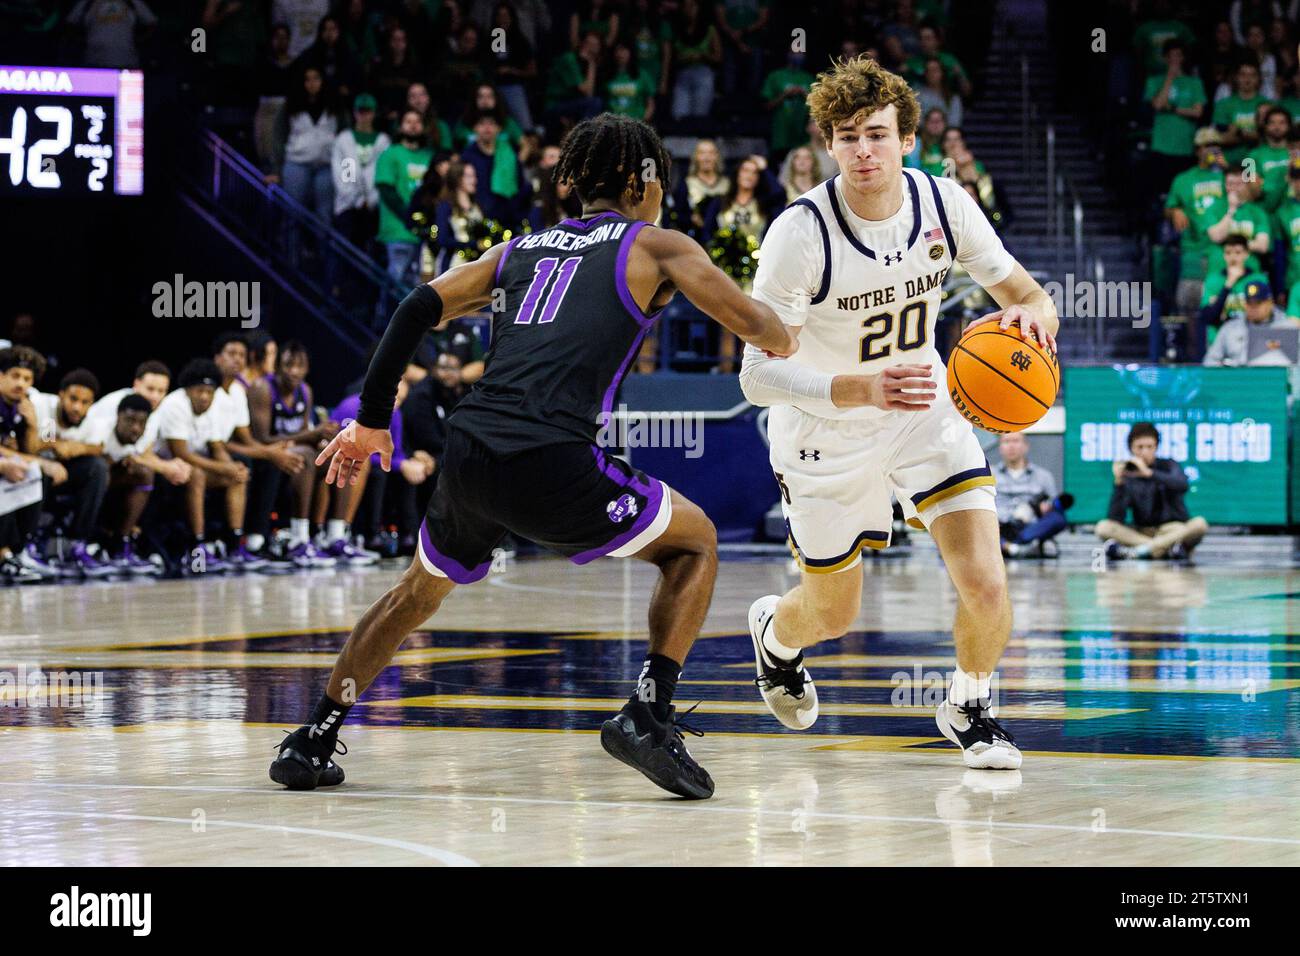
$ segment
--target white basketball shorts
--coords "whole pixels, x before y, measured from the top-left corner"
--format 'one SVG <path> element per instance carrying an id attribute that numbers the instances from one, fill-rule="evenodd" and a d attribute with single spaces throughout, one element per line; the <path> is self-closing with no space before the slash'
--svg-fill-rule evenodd
<path id="1" fill-rule="evenodd" d="M 772 406 L 769 416 L 770 460 L 780 488 L 790 547 L 805 572 L 828 573 L 852 568 L 860 562 L 862 548 L 884 549 L 890 543 L 893 512 L 891 498 L 897 499 L 910 525 L 926 529 L 937 516 L 963 510 L 994 510 L 995 480 L 971 425 L 944 398 L 940 389 L 939 402 L 924 412 L 896 411 L 872 420 L 841 421 L 815 416 L 791 406 Z"/>

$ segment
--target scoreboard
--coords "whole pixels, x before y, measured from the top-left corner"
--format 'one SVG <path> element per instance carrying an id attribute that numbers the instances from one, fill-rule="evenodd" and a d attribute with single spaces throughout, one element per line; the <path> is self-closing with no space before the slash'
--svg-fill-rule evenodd
<path id="1" fill-rule="evenodd" d="M 71 194 L 140 195 L 143 191 L 143 124 L 144 116 L 143 75 L 140 71 L 0 65 L 0 196 Z"/>

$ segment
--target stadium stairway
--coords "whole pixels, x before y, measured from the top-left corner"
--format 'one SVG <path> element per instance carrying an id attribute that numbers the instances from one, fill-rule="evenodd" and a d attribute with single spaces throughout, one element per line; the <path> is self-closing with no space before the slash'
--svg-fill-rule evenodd
<path id="1" fill-rule="evenodd" d="M 1145 282 L 1149 276 L 1143 251 L 1125 224 L 1125 215 L 1104 183 L 1100 150 L 1076 117 L 1050 109 L 1057 77 L 1048 35 L 1046 0 L 1000 0 L 996 7 L 991 44 L 976 101 L 967 107 L 962 128 L 973 153 L 984 163 L 1007 200 L 1013 218 L 1003 235 L 1006 245 L 1039 280 L 1066 283 L 1067 274 L 1077 271 L 1073 236 L 1073 207 L 1076 196 L 1083 213 L 1083 276 L 1075 275 L 1074 281 L 1095 280 L 1098 262 L 1105 282 Z M 1098 362 L 1136 360 L 1147 355 L 1148 332 L 1135 328 L 1129 315 L 1098 320 L 1072 318 L 1067 308 L 1062 318 L 1063 334 L 1059 340 L 1063 360 Z M 1046 180 L 1046 128 L 1053 127 L 1056 168 L 1067 180 L 1060 214 L 1063 227 L 1060 244 L 1056 243 Z M 1023 112 L 1026 75 L 1030 134 L 1026 145 Z"/>

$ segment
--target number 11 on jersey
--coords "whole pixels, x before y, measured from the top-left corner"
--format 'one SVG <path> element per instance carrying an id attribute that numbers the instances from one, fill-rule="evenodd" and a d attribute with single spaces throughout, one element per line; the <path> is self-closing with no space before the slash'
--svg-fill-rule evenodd
<path id="1" fill-rule="evenodd" d="M 573 256 L 561 261 L 556 257 L 543 258 L 536 263 L 533 278 L 525 295 L 514 324 L 531 324 L 538 305 L 553 275 L 555 279 L 546 298 L 540 317 L 536 320 L 538 325 L 553 321 L 576 271 L 582 260 L 580 256 Z"/>

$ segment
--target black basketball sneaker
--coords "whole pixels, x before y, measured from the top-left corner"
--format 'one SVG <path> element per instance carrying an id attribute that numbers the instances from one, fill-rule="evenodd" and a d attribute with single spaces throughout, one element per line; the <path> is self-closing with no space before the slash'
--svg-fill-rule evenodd
<path id="1" fill-rule="evenodd" d="M 335 738 L 334 745 L 324 741 L 323 737 L 310 735 L 311 726 L 303 726 L 288 734 L 279 744 L 279 754 L 270 767 L 269 774 L 271 779 L 291 790 L 311 790 L 321 787 L 337 786 L 343 782 L 345 777 L 343 770 L 331 758 L 337 747 L 340 754 L 346 755 L 347 747 Z"/>
<path id="2" fill-rule="evenodd" d="M 706 799 L 714 794 L 714 784 L 710 776 L 692 757 L 685 746 L 683 731 L 701 737 L 703 733 L 679 721 L 674 708 L 670 706 L 666 721 L 658 720 L 647 703 L 634 699 L 627 702 L 618 715 L 604 722 L 601 731 L 601 744 L 610 755 L 639 771 L 660 787 L 679 796 L 690 799 Z"/>
<path id="3" fill-rule="evenodd" d="M 1022 762 L 1022 756 L 1012 736 L 990 714 L 990 701 L 983 700 L 955 706 L 946 697 L 936 711 L 936 725 L 945 737 L 962 749 L 964 762 L 971 769 L 1019 770 Z"/>

